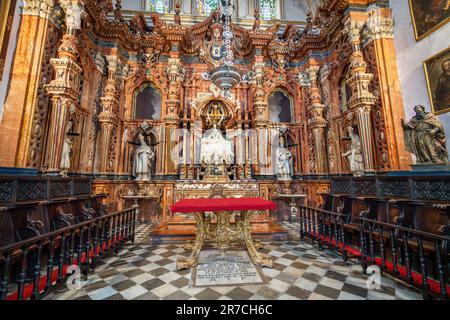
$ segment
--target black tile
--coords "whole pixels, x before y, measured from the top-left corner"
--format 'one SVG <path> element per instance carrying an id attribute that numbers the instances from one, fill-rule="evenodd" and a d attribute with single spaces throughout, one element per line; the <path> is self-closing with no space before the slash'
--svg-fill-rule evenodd
<path id="1" fill-rule="evenodd" d="M 307 290 L 302 289 L 295 286 L 290 286 L 286 292 L 286 293 L 299 299 L 307 299 L 311 294 L 311 292 Z"/>
<path id="2" fill-rule="evenodd" d="M 165 282 L 159 279 L 156 278 L 145 282 L 141 284 L 141 286 L 150 291 L 165 284 Z"/>
<path id="3" fill-rule="evenodd" d="M 120 291 L 126 290 L 127 289 L 135 285 L 136 285 L 136 283 L 130 280 L 124 280 L 124 281 L 117 283 L 111 286 L 115 289 L 115 290 Z"/>
<path id="4" fill-rule="evenodd" d="M 367 296 L 368 291 L 367 288 L 364 288 L 360 287 L 347 283 L 345 283 L 342 289 L 342 291 L 343 291 L 366 298 Z"/>
<path id="5" fill-rule="evenodd" d="M 170 271 L 164 268 L 158 268 L 156 269 L 155 269 L 149 272 L 154 276 L 157 277 L 167 273 L 168 272 Z"/>
<path id="6" fill-rule="evenodd" d="M 347 277 L 346 275 L 342 274 L 332 270 L 329 270 L 324 276 L 329 278 L 344 282 Z"/>
<path id="7" fill-rule="evenodd" d="M 309 272 L 304 272 L 306 273 L 303 273 L 301 277 L 303 277 L 305 279 L 315 282 L 319 282 L 321 280 L 321 276 L 320 276 L 317 274 Z"/>
<path id="8" fill-rule="evenodd" d="M 248 300 L 253 294 L 248 291 L 238 287 L 229 292 L 226 296 L 227 296 L 234 300 Z"/>
<path id="9" fill-rule="evenodd" d="M 336 299 L 337 299 L 340 293 L 340 291 L 336 289 L 326 286 L 320 284 L 318 285 L 317 285 L 314 291 L 316 293 L 321 295 L 335 300 Z"/>

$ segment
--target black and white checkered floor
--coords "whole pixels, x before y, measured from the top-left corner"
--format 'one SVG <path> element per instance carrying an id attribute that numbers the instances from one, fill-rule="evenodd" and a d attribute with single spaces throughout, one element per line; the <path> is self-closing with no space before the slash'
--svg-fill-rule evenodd
<path id="1" fill-rule="evenodd" d="M 382 277 L 380 289 L 367 289 L 367 275 L 362 273 L 362 268 L 356 263 L 344 263 L 341 257 L 327 250 L 321 251 L 307 241 L 298 241 L 298 225 L 286 223 L 283 225 L 290 230 L 290 241 L 272 242 L 265 242 L 262 251 L 276 258 L 274 268 L 261 268 L 267 280 L 267 284 L 232 286 L 192 287 L 191 270 L 176 271 L 176 261 L 180 255 L 186 254 L 182 243 L 150 245 L 147 237 L 150 226 L 140 225 L 136 244 L 125 248 L 116 256 L 105 260 L 105 264 L 98 267 L 95 273 L 90 275 L 88 281 L 79 289 L 68 290 L 57 294 L 52 293 L 44 299 L 89 299 L 96 300 L 111 299 L 115 300 L 130 299 L 182 299 L 246 300 L 283 299 L 330 299 L 349 300 L 405 299 L 410 300 L 423 298 L 420 294 L 389 278 Z"/>

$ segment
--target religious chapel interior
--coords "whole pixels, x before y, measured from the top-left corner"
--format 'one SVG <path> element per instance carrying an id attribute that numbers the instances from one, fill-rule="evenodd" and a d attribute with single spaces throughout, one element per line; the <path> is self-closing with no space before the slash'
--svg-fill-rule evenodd
<path id="1" fill-rule="evenodd" d="M 450 300 L 450 167 L 449 163 L 450 105 L 450 0 L 0 0 L 0 300 L 241 300 Z"/>

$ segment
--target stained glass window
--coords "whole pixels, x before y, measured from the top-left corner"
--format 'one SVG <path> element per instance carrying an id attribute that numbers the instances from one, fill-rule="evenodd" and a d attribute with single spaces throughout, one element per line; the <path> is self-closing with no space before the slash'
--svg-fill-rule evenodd
<path id="1" fill-rule="evenodd" d="M 217 8 L 218 6 L 219 0 L 196 0 L 196 10 L 198 15 L 203 15 L 207 16 L 211 14 L 211 12 Z"/>
<path id="2" fill-rule="evenodd" d="M 260 16 L 262 20 L 270 20 L 279 19 L 281 18 L 280 11 L 280 7 L 279 0 L 259 0 Z"/>
<path id="3" fill-rule="evenodd" d="M 147 10 L 154 12 L 163 13 L 168 13 L 169 11 L 169 0 L 147 0 Z"/>

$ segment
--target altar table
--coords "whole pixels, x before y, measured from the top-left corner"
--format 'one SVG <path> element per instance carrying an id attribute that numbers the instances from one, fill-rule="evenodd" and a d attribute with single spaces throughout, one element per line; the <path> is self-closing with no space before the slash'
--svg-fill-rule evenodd
<path id="1" fill-rule="evenodd" d="M 183 199 L 174 204 L 170 209 L 172 213 L 193 213 L 197 223 L 195 243 L 189 256 L 178 259 L 177 264 L 177 269 L 179 270 L 195 266 L 198 262 L 198 257 L 203 244 L 204 240 L 212 240 L 216 242 L 218 249 L 224 250 L 228 249 L 231 241 L 242 241 L 245 243 L 250 256 L 254 264 L 262 266 L 272 267 L 273 263 L 273 259 L 267 255 L 257 251 L 251 235 L 251 218 L 254 213 L 262 210 L 275 209 L 277 204 L 260 198 L 201 198 L 197 199 Z M 212 211 L 217 217 L 217 223 L 212 223 L 210 218 L 205 214 Z M 235 223 L 230 223 L 230 216 L 234 213 L 235 219 Z"/>

